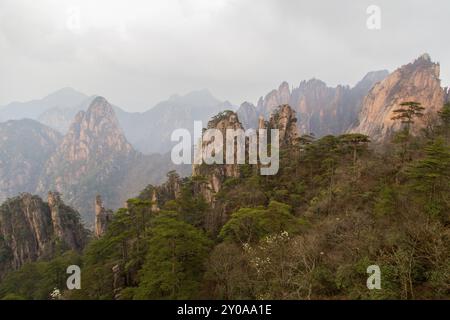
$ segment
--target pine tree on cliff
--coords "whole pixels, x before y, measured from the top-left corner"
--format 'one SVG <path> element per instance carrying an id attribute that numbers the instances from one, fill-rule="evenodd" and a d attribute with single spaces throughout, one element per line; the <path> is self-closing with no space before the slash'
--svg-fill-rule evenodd
<path id="1" fill-rule="evenodd" d="M 401 161 L 402 165 L 404 163 L 409 153 L 409 148 L 410 136 L 411 128 L 414 123 L 414 118 L 419 118 L 423 116 L 423 111 L 426 109 L 420 105 L 422 104 L 417 102 L 411 101 L 400 103 L 400 107 L 392 111 L 395 115 L 390 119 L 395 120 L 399 120 L 403 126 L 403 130 L 397 134 L 395 141 L 402 144 Z"/>
<path id="2" fill-rule="evenodd" d="M 400 103 L 400 108 L 394 110 L 395 116 L 392 117 L 392 120 L 401 120 L 401 123 L 404 124 L 404 129 L 409 133 L 412 125 L 414 122 L 414 118 L 422 117 L 424 112 L 425 108 L 421 106 L 421 103 L 410 101 L 406 102 Z"/>

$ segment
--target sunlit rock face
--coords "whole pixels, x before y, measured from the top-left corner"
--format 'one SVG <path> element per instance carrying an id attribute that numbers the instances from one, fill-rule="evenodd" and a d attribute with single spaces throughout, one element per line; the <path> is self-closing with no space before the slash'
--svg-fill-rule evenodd
<path id="1" fill-rule="evenodd" d="M 389 73 L 385 70 L 381 71 L 369 72 L 364 78 L 353 87 L 340 85 L 336 87 L 329 87 L 323 81 L 316 79 L 301 82 L 298 87 L 290 89 L 287 83 L 283 82 L 277 90 L 273 90 L 264 97 L 260 98 L 255 110 L 251 110 L 250 106 L 246 105 L 242 106 L 237 113 L 245 115 L 245 124 L 249 123 L 254 126 L 256 112 L 256 117 L 261 116 L 268 120 L 275 109 L 281 105 L 288 104 L 296 113 L 299 134 L 308 134 L 312 133 L 318 137 L 330 134 L 336 135 L 343 133 L 351 127 L 357 120 L 364 98 L 372 87 L 377 83 L 385 78 Z"/>
<path id="2" fill-rule="evenodd" d="M 440 67 L 438 63 L 432 62 L 429 55 L 424 54 L 413 62 L 403 66 L 392 73 L 385 79 L 374 86 L 370 91 L 364 100 L 358 123 L 349 132 L 355 132 L 362 133 L 370 136 L 373 142 L 382 142 L 389 138 L 393 132 L 398 131 L 401 125 L 399 121 L 395 121 L 391 119 L 394 115 L 393 111 L 398 108 L 402 102 L 411 101 L 420 102 L 425 109 L 424 114 L 434 114 L 441 108 L 448 95 L 447 90 L 441 88 L 441 82 L 439 78 L 440 72 Z M 413 133 L 417 133 L 424 125 L 426 117 L 423 119 L 418 119 L 414 126 Z"/>

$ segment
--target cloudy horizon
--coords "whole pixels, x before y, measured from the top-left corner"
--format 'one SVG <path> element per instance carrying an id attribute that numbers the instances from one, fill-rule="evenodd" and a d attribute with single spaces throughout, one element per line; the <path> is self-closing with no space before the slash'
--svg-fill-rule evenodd
<path id="1" fill-rule="evenodd" d="M 88 95 L 99 94 L 127 111 L 143 111 L 174 94 L 185 94 L 191 91 L 207 89 L 220 100 L 228 100 L 237 105 L 245 101 L 255 102 L 262 95 L 277 87 L 284 80 L 295 86 L 301 81 L 316 77 L 331 86 L 356 84 L 368 71 L 386 69 L 392 71 L 426 52 L 430 54 L 433 61 L 440 62 L 442 86 L 450 85 L 450 45 L 442 38 L 450 5 L 448 1 L 435 1 L 431 4 L 423 0 L 405 1 L 338 1 L 331 3 L 323 1 L 227 0 L 105 1 L 57 0 L 0 0 L 0 88 L 0 105 L 43 97 L 63 87 L 71 87 Z M 381 8 L 381 30 L 368 30 L 366 23 L 369 16 L 365 9 L 374 4 Z"/>

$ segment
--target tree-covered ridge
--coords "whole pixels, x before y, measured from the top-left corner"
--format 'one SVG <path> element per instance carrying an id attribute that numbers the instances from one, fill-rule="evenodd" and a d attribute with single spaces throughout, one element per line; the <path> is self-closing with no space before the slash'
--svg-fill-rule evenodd
<path id="1" fill-rule="evenodd" d="M 442 107 L 438 118 L 425 127 L 420 136 L 410 136 L 416 114 L 405 120 L 401 118 L 403 129 L 381 150 L 371 150 L 368 137 L 360 134 L 330 135 L 317 140 L 310 136 L 301 136 L 295 145 L 283 147 L 280 151 L 280 170 L 276 176 L 261 176 L 255 166 L 241 165 L 238 177 L 227 178 L 211 204 L 206 201 L 199 190 L 204 178 L 200 176 L 181 179 L 171 172 L 165 186 L 148 186 L 137 198 L 128 200 L 127 207 L 117 211 L 105 235 L 89 244 L 81 256 L 73 256 L 82 269 L 82 290 L 63 291 L 63 297 L 69 299 L 341 299 L 448 299 L 450 295 L 450 233 L 449 224 L 450 202 L 450 105 Z M 50 261 L 10 274 L 0 286 L 0 296 L 8 298 L 47 298 L 38 285 L 29 285 L 30 277 L 40 279 L 52 272 L 58 273 Z M 375 264 L 381 267 L 381 290 L 367 290 L 367 267 Z M 64 288 L 55 280 L 49 287 Z M 417 105 L 409 104 L 418 112 Z M 163 196 L 155 200 L 156 193 Z"/>

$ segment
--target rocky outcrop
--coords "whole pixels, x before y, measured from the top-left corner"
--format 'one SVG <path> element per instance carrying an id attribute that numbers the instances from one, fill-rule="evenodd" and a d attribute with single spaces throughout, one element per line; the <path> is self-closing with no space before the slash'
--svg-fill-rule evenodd
<path id="1" fill-rule="evenodd" d="M 103 203 L 100 195 L 97 195 L 95 201 L 95 236 L 100 237 L 105 234 L 106 231 L 109 225 L 113 218 L 113 213 L 111 210 L 107 210 L 103 205 Z"/>
<path id="2" fill-rule="evenodd" d="M 280 105 L 289 104 L 291 99 L 291 93 L 288 82 L 284 82 L 279 86 L 278 90 L 273 90 L 267 94 L 264 98 L 260 98 L 257 104 L 258 112 L 263 115 L 267 117 L 271 114 L 274 109 Z"/>
<path id="3" fill-rule="evenodd" d="M 268 125 L 268 129 L 275 129 L 279 130 L 280 147 L 291 146 L 297 144 L 297 140 L 299 136 L 299 132 L 297 126 L 296 127 L 297 119 L 294 110 L 288 105 L 281 105 L 273 112 L 269 120 Z"/>
<path id="4" fill-rule="evenodd" d="M 350 132 L 356 132 L 365 134 L 371 137 L 372 142 L 382 142 L 389 138 L 393 132 L 398 131 L 402 123 L 392 120 L 394 110 L 397 109 L 402 102 L 413 101 L 421 103 L 425 109 L 424 113 L 429 114 L 437 112 L 442 106 L 445 100 L 445 90 L 441 88 L 440 78 L 439 80 L 440 68 L 439 64 L 432 62 L 429 55 L 424 54 L 413 62 L 398 69 L 391 74 L 385 79 L 374 86 L 370 91 L 364 100 L 362 109 L 359 118 L 359 123 L 350 130 Z M 417 120 L 414 126 L 413 133 L 417 133 L 423 125 L 422 121 Z"/>
<path id="5" fill-rule="evenodd" d="M 297 125 L 301 134 L 308 134 L 313 133 L 319 137 L 329 134 L 340 134 L 346 131 L 357 119 L 364 97 L 374 84 L 382 80 L 389 74 L 386 70 L 368 73 L 355 87 L 343 86 L 329 87 L 322 81 L 316 79 L 312 79 L 308 81 L 302 81 L 299 86 L 290 90 L 288 84 L 284 81 L 278 90 L 274 90 L 258 101 L 256 113 L 268 119 L 273 111 L 280 105 L 289 104 L 296 113 L 298 118 Z"/>
<path id="6" fill-rule="evenodd" d="M 213 202 L 215 193 L 219 192 L 225 179 L 229 177 L 240 177 L 239 165 L 235 163 L 231 164 L 226 164 L 226 129 L 239 130 L 245 130 L 240 122 L 236 113 L 229 110 L 227 110 L 216 115 L 208 124 L 207 129 L 218 129 L 222 134 L 223 140 L 218 144 L 219 150 L 214 150 L 214 152 L 223 152 L 223 164 L 218 164 L 208 165 L 204 163 L 200 164 L 199 158 L 194 162 L 197 163 L 193 165 L 193 176 L 201 176 L 206 178 L 206 182 L 203 187 L 202 192 L 206 201 Z M 214 137 L 208 137 L 204 135 L 202 141 L 202 153 L 204 156 L 213 143 L 217 143 L 214 141 Z M 199 151 L 196 155 L 202 155 Z"/>
<path id="7" fill-rule="evenodd" d="M 111 105 L 102 97 L 97 97 L 86 112 L 80 111 L 76 116 L 58 151 L 58 155 L 70 161 L 86 161 L 96 157 L 106 160 L 112 156 L 119 154 L 127 155 L 131 152 L 133 148 L 127 141 L 118 123 Z"/>
<path id="8" fill-rule="evenodd" d="M 193 165 L 193 176 L 204 178 L 203 183 L 199 184 L 200 188 L 200 192 L 208 202 L 213 203 L 215 194 L 220 191 L 224 182 L 228 178 L 236 178 L 240 177 L 240 166 L 236 160 L 236 154 L 234 164 L 226 164 L 226 129 L 239 130 L 244 130 L 244 129 L 236 113 L 231 111 L 224 111 L 213 118 L 208 124 L 207 129 L 218 129 L 222 134 L 223 140 L 219 146 L 223 146 L 223 164 L 198 164 L 200 159 L 196 159 L 196 164 Z M 295 112 L 289 105 L 285 104 L 272 109 L 272 114 L 267 122 L 261 115 L 257 121 L 257 128 L 270 130 L 275 129 L 279 130 L 280 147 L 288 147 L 296 144 L 299 136 L 299 132 L 296 124 L 297 120 Z M 204 154 L 210 145 L 215 142 L 213 137 L 209 137 L 204 135 L 202 141 L 202 150 Z M 246 139 L 246 151 L 248 152 L 248 138 Z M 248 154 L 246 152 L 246 163 L 248 163 Z"/>
<path id="9" fill-rule="evenodd" d="M 49 203 L 45 203 L 40 197 L 25 193 L 17 197 L 8 199 L 0 208 L 0 278 L 6 271 L 16 270 L 25 263 L 35 261 L 41 258 L 50 258 L 54 254 L 58 244 L 64 248 L 78 251 L 82 250 L 86 242 L 87 233 L 82 226 L 77 212 L 63 203 L 57 194 L 53 193 L 49 193 Z"/>
<path id="10" fill-rule="evenodd" d="M 85 231 L 80 221 L 78 212 L 77 212 L 63 202 L 59 193 L 57 192 L 48 192 L 48 206 L 50 211 L 53 229 L 53 232 L 57 238 L 70 248 L 73 249 L 80 249 L 84 247 L 86 242 Z"/>

